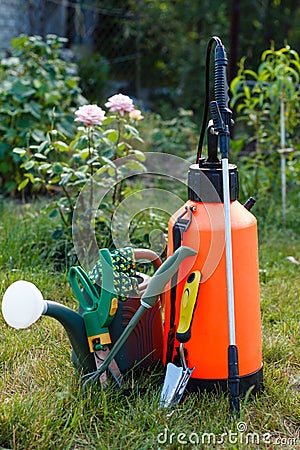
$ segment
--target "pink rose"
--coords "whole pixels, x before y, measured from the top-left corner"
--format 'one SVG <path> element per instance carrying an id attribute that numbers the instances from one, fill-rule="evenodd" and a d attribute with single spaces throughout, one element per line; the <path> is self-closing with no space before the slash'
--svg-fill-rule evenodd
<path id="1" fill-rule="evenodd" d="M 125 95 L 121 94 L 116 94 L 108 99 L 108 100 L 105 104 L 105 106 L 110 109 L 108 110 L 111 112 L 119 112 L 121 116 L 123 116 L 125 112 L 130 112 L 134 110 L 133 100 L 129 97 Z"/>
<path id="2" fill-rule="evenodd" d="M 138 121 L 143 119 L 144 117 L 141 113 L 141 111 L 137 109 L 132 110 L 129 114 L 130 118 Z"/>
<path id="3" fill-rule="evenodd" d="M 84 125 L 88 127 L 94 125 L 101 125 L 103 121 L 105 118 L 105 111 L 101 109 L 101 108 L 94 104 L 92 105 L 84 105 L 80 107 L 79 108 L 75 113 L 76 116 L 75 121 L 81 122 L 85 124 Z"/>

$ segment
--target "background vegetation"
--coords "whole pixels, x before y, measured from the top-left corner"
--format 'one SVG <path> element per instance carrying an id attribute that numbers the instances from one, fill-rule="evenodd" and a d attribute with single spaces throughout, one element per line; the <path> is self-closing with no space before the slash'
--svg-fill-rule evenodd
<path id="1" fill-rule="evenodd" d="M 192 110 L 201 117 L 204 94 L 204 81 L 205 49 L 209 38 L 213 35 L 220 36 L 226 47 L 229 57 L 229 81 L 233 79 L 238 69 L 238 61 L 246 56 L 248 68 L 255 69 L 259 63 L 261 52 L 269 48 L 273 40 L 277 49 L 283 47 L 287 42 L 299 52 L 300 46 L 300 34 L 298 25 L 300 16 L 300 7 L 296 0 L 276 0 L 243 2 L 242 0 L 232 0 L 225 2 L 205 0 L 201 1 L 179 0 L 175 1 L 143 0 L 134 1 L 104 0 L 97 0 L 95 5 L 101 9 L 92 34 L 94 50 L 107 60 L 108 65 L 101 64 L 101 77 L 107 68 L 107 81 L 112 80 L 126 87 L 127 91 L 138 98 L 142 98 L 158 112 L 172 116 L 173 108 L 181 107 Z M 99 69 L 93 71 L 94 58 L 90 58 L 89 78 L 96 80 Z M 84 44 L 82 29 L 77 28 L 76 40 Z M 90 92 L 100 102 L 103 98 L 96 97 L 98 91 Z M 83 2 L 81 11 L 85 11 Z"/>
<path id="2" fill-rule="evenodd" d="M 0 172 L 2 189 L 6 193 L 12 192 L 23 179 L 20 168 L 21 162 L 17 152 L 13 153 L 13 149 L 34 145 L 38 148 L 45 139 L 48 132 L 54 128 L 70 137 L 75 130 L 73 114 L 74 108 L 84 101 L 78 83 L 78 79 L 75 65 L 62 59 L 61 50 L 67 40 L 51 35 L 45 40 L 37 36 L 24 36 L 13 39 L 11 57 L 1 59 L 0 71 Z"/>

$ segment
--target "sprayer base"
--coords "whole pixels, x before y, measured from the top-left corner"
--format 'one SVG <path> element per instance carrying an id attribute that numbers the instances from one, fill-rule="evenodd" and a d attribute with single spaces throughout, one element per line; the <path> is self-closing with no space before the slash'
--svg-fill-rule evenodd
<path id="1" fill-rule="evenodd" d="M 198 391 L 203 392 L 218 392 L 222 391 L 226 392 L 228 389 L 228 379 L 201 379 L 191 378 L 188 383 L 187 388 L 188 392 L 194 392 Z M 240 395 L 242 396 L 246 395 L 247 391 L 252 387 L 251 394 L 255 394 L 263 388 L 263 369 L 262 367 L 254 373 L 240 377 L 240 386 L 239 384 Z"/>

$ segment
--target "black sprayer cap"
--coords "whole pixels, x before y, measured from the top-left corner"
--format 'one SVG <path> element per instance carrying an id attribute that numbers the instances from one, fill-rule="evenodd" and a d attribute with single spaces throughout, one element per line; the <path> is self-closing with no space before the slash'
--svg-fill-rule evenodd
<path id="1" fill-rule="evenodd" d="M 215 163 L 209 163 L 203 158 L 201 158 L 200 163 L 191 165 L 188 172 L 188 199 L 198 202 L 205 202 L 216 203 L 224 201 L 223 192 L 223 175 L 221 162 Z M 237 165 L 229 164 L 230 201 L 238 200 L 238 176 Z"/>

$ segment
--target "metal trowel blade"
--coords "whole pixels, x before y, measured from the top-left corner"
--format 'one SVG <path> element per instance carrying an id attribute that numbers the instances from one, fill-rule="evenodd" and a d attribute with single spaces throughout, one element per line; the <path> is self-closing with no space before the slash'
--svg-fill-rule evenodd
<path id="1" fill-rule="evenodd" d="M 179 402 L 187 385 L 189 379 L 194 369 L 184 369 L 175 365 L 172 363 L 168 363 L 163 387 L 160 398 L 159 408 L 167 408 Z"/>

